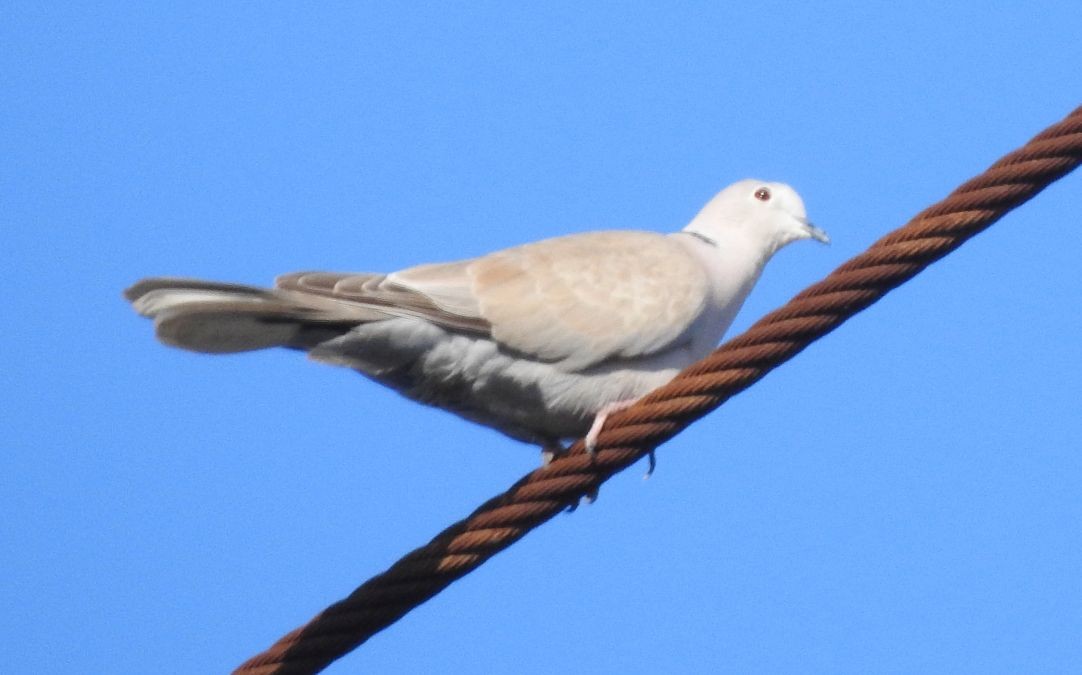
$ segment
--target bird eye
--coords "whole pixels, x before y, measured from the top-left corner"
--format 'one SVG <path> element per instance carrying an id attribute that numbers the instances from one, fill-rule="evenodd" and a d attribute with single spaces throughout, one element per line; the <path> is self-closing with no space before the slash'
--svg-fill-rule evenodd
<path id="1" fill-rule="evenodd" d="M 771 200 L 771 193 L 769 189 L 765 187 L 760 187 L 755 191 L 754 196 L 757 200 L 765 202 Z"/>

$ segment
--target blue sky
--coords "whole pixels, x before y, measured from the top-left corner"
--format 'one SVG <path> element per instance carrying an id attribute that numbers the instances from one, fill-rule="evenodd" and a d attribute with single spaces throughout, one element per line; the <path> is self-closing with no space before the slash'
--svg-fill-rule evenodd
<path id="1" fill-rule="evenodd" d="M 9 292 L 0 344 L 0 511 L 0 641 L 9 672 L 70 673 L 223 672 L 261 649 L 537 465 L 536 450 L 400 398 L 354 374 L 280 351 L 214 358 L 162 348 L 119 293 L 142 276 L 170 274 L 259 283 L 295 269 L 382 270 L 464 257 L 542 237 L 593 229 L 679 229 L 718 188 L 748 176 L 791 183 L 834 245 L 795 244 L 772 261 L 731 335 L 1082 103 L 1082 13 L 1075 2 L 946 6 L 942 3 L 558 3 L 525 10 L 506 3 L 421 4 L 151 3 L 89 7 L 8 2 L 0 13 L 0 276 Z M 606 484 L 597 504 L 550 522 L 332 667 L 328 672 L 1078 672 L 1082 667 L 1082 417 L 1079 404 L 1082 174 L 1067 178 L 665 446 L 651 481 L 636 467 Z"/>

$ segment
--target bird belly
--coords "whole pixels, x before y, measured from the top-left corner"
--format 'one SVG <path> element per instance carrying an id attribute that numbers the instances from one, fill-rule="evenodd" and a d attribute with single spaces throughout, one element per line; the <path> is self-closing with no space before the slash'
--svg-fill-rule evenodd
<path id="1" fill-rule="evenodd" d="M 457 338 L 428 354 L 418 364 L 421 375 L 416 381 L 416 386 L 404 393 L 412 398 L 452 410 L 472 420 L 495 428 L 519 440 L 544 444 L 560 439 L 576 438 L 585 434 L 597 412 L 609 403 L 637 398 L 670 380 L 679 370 L 675 368 L 643 369 L 632 363 L 579 372 L 565 372 L 550 364 L 526 359 L 504 352 L 492 341 Z"/>
<path id="2" fill-rule="evenodd" d="M 682 350 L 668 351 L 665 356 L 612 362 L 575 372 L 564 372 L 553 364 L 536 361 L 504 350 L 492 340 L 448 332 L 427 323 L 411 319 L 397 319 L 360 326 L 348 335 L 313 349 L 313 358 L 351 367 L 415 401 L 441 408 L 525 442 L 547 445 L 562 439 L 577 438 L 586 433 L 596 413 L 609 403 L 638 398 L 668 381 L 694 358 Z"/>

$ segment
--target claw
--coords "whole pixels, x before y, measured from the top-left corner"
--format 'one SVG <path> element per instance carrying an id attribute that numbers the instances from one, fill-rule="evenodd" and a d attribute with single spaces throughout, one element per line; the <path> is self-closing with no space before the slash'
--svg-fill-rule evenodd
<path id="1" fill-rule="evenodd" d="M 648 468 L 646 472 L 643 477 L 644 480 L 649 479 L 653 474 L 657 464 L 656 459 L 655 450 L 651 449 L 648 453 Z"/>
<path id="2" fill-rule="evenodd" d="M 569 504 L 566 508 L 566 513 L 572 513 L 576 511 L 580 505 L 584 503 L 590 505 L 597 501 L 598 495 L 598 489 L 596 488 L 588 491 L 580 498 Z"/>

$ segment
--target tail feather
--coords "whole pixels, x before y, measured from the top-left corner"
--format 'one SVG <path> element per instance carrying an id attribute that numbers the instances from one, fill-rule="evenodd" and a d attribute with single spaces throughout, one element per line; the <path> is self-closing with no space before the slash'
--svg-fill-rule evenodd
<path id="1" fill-rule="evenodd" d="M 154 319 L 157 337 L 164 343 L 188 350 L 209 353 L 232 353 L 280 346 L 306 349 L 343 334 L 359 323 L 387 317 L 370 309 L 290 291 L 178 278 L 153 278 L 140 281 L 125 291 L 125 296 L 141 315 Z"/>

